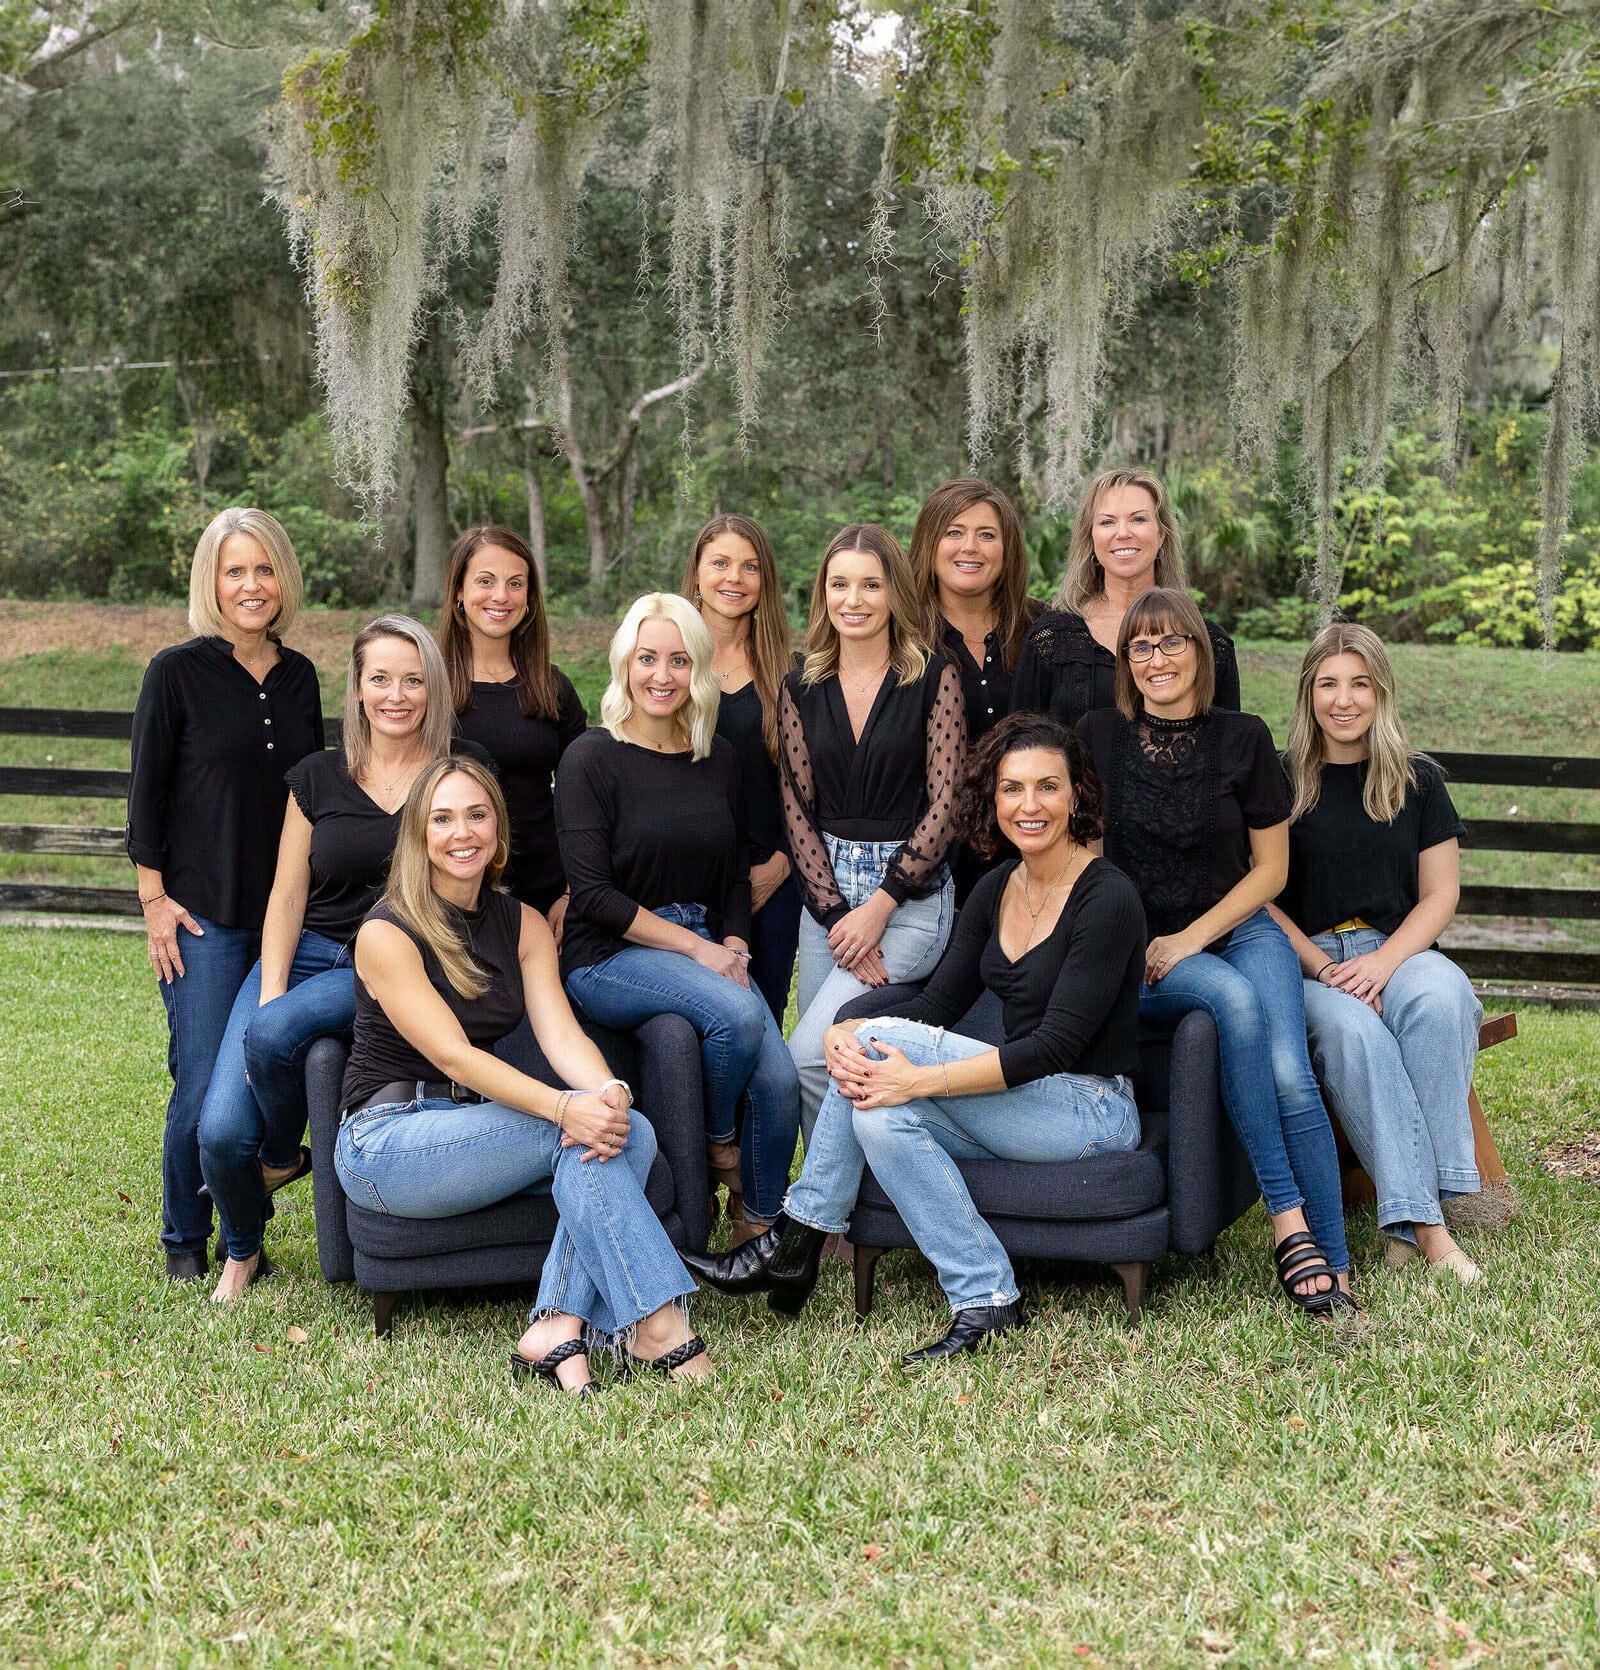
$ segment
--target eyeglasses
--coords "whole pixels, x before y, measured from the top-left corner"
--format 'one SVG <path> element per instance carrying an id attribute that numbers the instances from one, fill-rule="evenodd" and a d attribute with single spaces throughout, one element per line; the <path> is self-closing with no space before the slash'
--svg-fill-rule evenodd
<path id="1" fill-rule="evenodd" d="M 1149 661 L 1158 648 L 1167 658 L 1174 658 L 1186 652 L 1193 635 L 1170 633 L 1154 641 L 1140 638 L 1130 641 L 1126 648 L 1129 662 L 1142 663 Z"/>

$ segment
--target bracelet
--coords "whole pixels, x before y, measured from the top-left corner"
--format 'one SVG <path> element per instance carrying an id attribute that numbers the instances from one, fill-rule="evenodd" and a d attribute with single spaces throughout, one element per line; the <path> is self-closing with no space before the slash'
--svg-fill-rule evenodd
<path id="1" fill-rule="evenodd" d="M 633 1093 L 630 1085 L 624 1079 L 613 1077 L 604 1081 L 596 1090 L 597 1095 L 602 1093 L 608 1088 L 614 1085 L 623 1089 L 627 1096 L 631 1107 L 633 1100 Z"/>
<path id="2" fill-rule="evenodd" d="M 735 955 L 741 958 L 747 962 L 751 960 L 752 954 L 750 951 L 732 947 L 724 947 Z"/>
<path id="3" fill-rule="evenodd" d="M 946 1099 L 950 1098 L 950 1090 L 948 1078 L 948 1063 L 941 1063 L 941 1067 L 943 1076 L 943 1092 Z"/>
<path id="4" fill-rule="evenodd" d="M 142 909 L 168 896 L 164 891 L 148 898 L 140 897 L 139 899 Z"/>
<path id="5" fill-rule="evenodd" d="M 1331 958 L 1322 965 L 1313 977 L 1320 984 L 1322 974 L 1328 969 L 1337 966 L 1335 960 Z"/>
<path id="6" fill-rule="evenodd" d="M 559 1132 L 564 1132 L 564 1119 L 575 1093 L 570 1089 L 563 1092 L 558 1100 L 556 1123 Z"/>

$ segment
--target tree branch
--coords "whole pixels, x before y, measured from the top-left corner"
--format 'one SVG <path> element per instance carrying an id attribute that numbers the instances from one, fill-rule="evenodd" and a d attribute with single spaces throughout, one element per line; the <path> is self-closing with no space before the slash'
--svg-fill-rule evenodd
<path id="1" fill-rule="evenodd" d="M 668 383 L 641 395 L 630 410 L 622 435 L 610 457 L 592 473 L 597 485 L 607 479 L 625 462 L 635 443 L 645 413 L 656 404 L 685 392 L 696 384 L 709 368 L 709 358 L 705 358 L 691 371 Z"/>

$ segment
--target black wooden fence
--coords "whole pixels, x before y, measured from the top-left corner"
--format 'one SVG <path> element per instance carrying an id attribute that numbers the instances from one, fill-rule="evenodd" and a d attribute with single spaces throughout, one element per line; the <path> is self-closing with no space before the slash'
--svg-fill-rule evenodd
<path id="1" fill-rule="evenodd" d="M 1432 755 L 1453 783 L 1600 791 L 1600 758 L 1439 752 Z M 1450 948 L 1450 955 L 1471 977 L 1555 985 L 1600 985 L 1600 953 L 1490 946 Z M 1519 919 L 1600 920 L 1600 888 L 1565 888 L 1525 885 L 1463 885 L 1460 914 Z M 1470 847 L 1490 851 L 1600 855 L 1600 823 L 1507 819 L 1466 819 Z M 44 883 L 0 883 L 0 910 L 139 917 L 135 889 Z M 0 794 L 126 801 L 129 777 L 126 770 L 0 766 Z M 79 857 L 123 857 L 122 827 L 0 824 L 0 851 Z M 129 741 L 132 713 L 0 707 L 0 734 Z M 340 721 L 326 720 L 330 746 L 338 743 Z"/>

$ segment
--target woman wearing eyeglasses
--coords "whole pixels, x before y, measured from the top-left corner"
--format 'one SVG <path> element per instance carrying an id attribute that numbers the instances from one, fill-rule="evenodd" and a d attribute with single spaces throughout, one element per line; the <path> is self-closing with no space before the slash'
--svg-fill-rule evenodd
<path id="1" fill-rule="evenodd" d="M 1279 1282 L 1287 1296 L 1306 1313 L 1324 1318 L 1352 1310 L 1337 1157 L 1331 1126 L 1309 1061 L 1299 960 L 1266 906 L 1283 889 L 1288 869 L 1289 787 L 1267 726 L 1258 718 L 1213 706 L 1216 675 L 1206 624 L 1186 592 L 1152 587 L 1124 615 L 1118 645 L 1116 708 L 1092 712 L 1079 723 L 1106 791 L 1106 855 L 1135 882 L 1150 929 L 1140 1014 L 1170 1025 L 1197 1007 L 1211 1014 L 1218 1032 L 1224 1103 L 1250 1160 L 1271 1220 Z"/>

